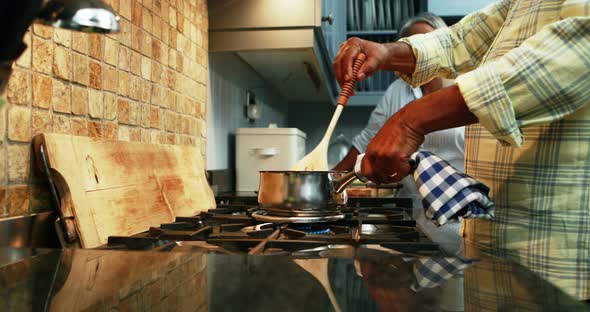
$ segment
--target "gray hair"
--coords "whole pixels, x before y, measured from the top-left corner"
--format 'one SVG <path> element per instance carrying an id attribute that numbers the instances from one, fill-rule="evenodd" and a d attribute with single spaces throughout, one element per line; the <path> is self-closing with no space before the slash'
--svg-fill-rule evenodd
<path id="1" fill-rule="evenodd" d="M 401 28 L 400 33 L 400 38 L 407 37 L 409 36 L 409 31 L 412 26 L 418 23 L 425 23 L 429 25 L 435 29 L 447 27 L 446 23 L 438 16 L 428 12 L 424 12 L 417 15 L 406 20 Z"/>

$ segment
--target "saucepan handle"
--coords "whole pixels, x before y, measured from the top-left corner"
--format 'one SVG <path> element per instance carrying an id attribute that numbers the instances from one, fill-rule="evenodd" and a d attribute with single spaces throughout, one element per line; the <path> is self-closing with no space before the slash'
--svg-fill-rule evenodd
<path id="1" fill-rule="evenodd" d="M 361 167 L 362 165 L 362 161 L 365 155 L 363 152 L 362 154 L 358 155 L 355 163 L 354 170 L 355 175 L 358 179 L 364 183 L 367 183 L 371 181 L 367 178 L 363 176 Z M 408 162 L 410 166 L 410 171 L 414 171 L 417 167 L 417 165 L 416 160 L 412 157 L 411 156 Z"/>
<path id="2" fill-rule="evenodd" d="M 334 191 L 337 193 L 342 193 L 346 188 L 347 187 L 358 178 L 355 173 L 356 172 L 352 171 L 347 173 L 341 177 L 335 180 L 334 181 Z"/>
<path id="3" fill-rule="evenodd" d="M 355 163 L 354 170 L 348 173 L 335 181 L 335 191 L 338 193 L 342 192 L 345 188 L 357 179 L 364 183 L 370 182 L 371 181 L 362 174 L 362 162 L 365 155 L 364 153 L 358 155 Z M 416 161 L 412 158 L 410 158 L 409 163 L 412 171 L 417 167 Z"/>

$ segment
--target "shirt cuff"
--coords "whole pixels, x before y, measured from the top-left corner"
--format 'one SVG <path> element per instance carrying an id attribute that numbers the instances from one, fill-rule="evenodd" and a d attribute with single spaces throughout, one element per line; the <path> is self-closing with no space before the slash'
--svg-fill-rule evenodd
<path id="1" fill-rule="evenodd" d="M 410 75 L 404 73 L 396 72 L 395 73 L 414 88 L 421 86 L 436 77 L 440 69 L 440 57 L 438 53 L 440 50 L 436 40 L 423 34 L 413 36 L 400 39 L 399 42 L 403 42 L 407 44 L 412 48 L 416 61 L 414 74 Z"/>
<path id="2" fill-rule="evenodd" d="M 493 68 L 495 62 L 492 62 L 482 66 L 477 69 L 457 77 L 456 83 L 469 109 L 478 119 L 480 124 L 487 130 L 497 139 L 505 145 L 510 145 L 514 147 L 520 147 L 524 142 L 524 137 L 517 121 L 512 103 L 506 92 L 504 85 L 499 75 Z"/>

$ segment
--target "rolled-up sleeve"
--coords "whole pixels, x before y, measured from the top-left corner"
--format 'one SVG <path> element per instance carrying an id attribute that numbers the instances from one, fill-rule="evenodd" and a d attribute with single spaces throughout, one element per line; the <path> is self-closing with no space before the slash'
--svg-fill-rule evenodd
<path id="1" fill-rule="evenodd" d="M 590 102 L 590 80 L 588 76 L 590 69 L 590 17 L 571 17 L 546 26 L 533 36 L 524 41 L 518 48 L 513 49 L 503 56 L 457 78 L 456 82 L 471 112 L 477 116 L 480 124 L 498 139 L 507 144 L 518 147 L 523 144 L 524 138 L 520 128 L 535 124 L 546 123 L 561 119 Z"/>
<path id="2" fill-rule="evenodd" d="M 481 10 L 468 15 L 452 27 L 439 29 L 430 33 L 416 35 L 399 40 L 408 44 L 412 47 L 416 60 L 415 72 L 411 75 L 395 72 L 413 87 L 418 87 L 428 82 L 437 76 L 452 79 L 456 78 L 460 74 L 470 71 L 478 66 L 490 47 L 496 35 L 501 27 L 512 4 L 511 0 L 504 0 L 499 2 L 492 4 Z"/>

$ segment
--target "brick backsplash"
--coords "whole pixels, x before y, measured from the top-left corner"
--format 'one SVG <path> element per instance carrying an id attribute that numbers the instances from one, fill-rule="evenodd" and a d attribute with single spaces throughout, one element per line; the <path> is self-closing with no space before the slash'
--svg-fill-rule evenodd
<path id="1" fill-rule="evenodd" d="M 5 95 L 8 103 L 0 111 L 0 217 L 8 217 L 49 210 L 50 204 L 45 182 L 32 167 L 31 139 L 36 133 L 51 132 L 119 140 L 167 144 L 191 145 L 199 147 L 205 157 L 207 77 L 208 21 L 206 0 L 105 0 L 121 15 L 121 33 L 102 35 L 75 32 L 38 25 L 32 26 L 24 38 L 28 48 L 17 61 Z"/>

